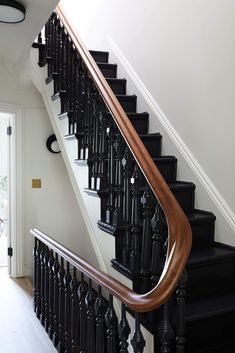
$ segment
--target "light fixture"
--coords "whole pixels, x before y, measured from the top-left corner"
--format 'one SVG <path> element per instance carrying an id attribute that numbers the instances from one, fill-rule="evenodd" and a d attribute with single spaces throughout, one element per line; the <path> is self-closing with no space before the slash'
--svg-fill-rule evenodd
<path id="1" fill-rule="evenodd" d="M 18 2 L 14 0 L 0 0 L 0 22 L 7 23 L 17 23 L 22 22 L 25 18 L 25 7 L 21 4 Z"/>

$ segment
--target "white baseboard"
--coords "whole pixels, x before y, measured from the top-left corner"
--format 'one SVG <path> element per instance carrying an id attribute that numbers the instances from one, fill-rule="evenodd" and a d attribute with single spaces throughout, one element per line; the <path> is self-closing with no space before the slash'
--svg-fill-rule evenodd
<path id="1" fill-rule="evenodd" d="M 115 59 L 122 67 L 124 71 L 132 81 L 132 85 L 136 86 L 137 92 L 141 94 L 146 103 L 147 109 L 151 111 L 161 124 L 161 126 L 174 144 L 196 177 L 200 182 L 207 193 L 219 211 L 222 215 L 233 232 L 235 232 L 235 215 L 226 201 L 200 165 L 193 154 L 186 145 L 173 126 L 167 118 L 155 100 L 131 65 L 118 46 L 109 35 L 106 39 L 111 52 Z"/>

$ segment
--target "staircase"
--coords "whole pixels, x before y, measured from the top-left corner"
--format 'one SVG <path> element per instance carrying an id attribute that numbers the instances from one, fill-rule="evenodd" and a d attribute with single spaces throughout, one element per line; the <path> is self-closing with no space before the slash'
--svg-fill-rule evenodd
<path id="1" fill-rule="evenodd" d="M 46 44 L 42 43 L 41 34 L 34 46 L 39 49 L 39 67 L 47 64 L 48 72 L 47 84 L 54 81 L 54 93 L 51 101 L 61 100 L 61 111 L 57 119 L 67 120 L 68 132 L 64 137 L 68 141 L 77 140 L 77 155 L 73 157 L 78 169 L 87 164 L 89 171 L 87 186 L 84 191 L 91 197 L 100 199 L 100 219 L 97 219 L 97 227 L 115 238 L 115 258 L 110 259 L 113 268 L 132 281 L 134 291 L 141 294 L 148 292 L 158 284 L 164 265 L 167 252 L 167 237 L 168 231 L 166 218 L 146 179 L 144 174 L 132 154 L 116 123 L 91 79 L 91 74 L 84 64 L 80 55 L 74 48 L 57 15 L 54 12 L 45 27 Z M 177 180 L 177 157 L 161 155 L 162 135 L 158 132 L 148 133 L 149 117 L 148 112 L 137 112 L 137 96 L 126 94 L 126 80 L 117 78 L 117 65 L 109 62 L 109 52 L 89 51 L 92 57 L 118 100 L 139 137 L 185 214 L 191 226 L 193 239 L 191 252 L 175 293 L 160 309 L 140 315 L 140 323 L 154 335 L 154 353 L 162 352 L 193 353 L 235 353 L 235 339 L 232 334 L 235 322 L 235 248 L 214 241 L 215 216 L 212 212 L 195 209 L 195 185 L 190 182 Z M 136 348 L 135 352 L 143 352 L 142 348 Z"/>

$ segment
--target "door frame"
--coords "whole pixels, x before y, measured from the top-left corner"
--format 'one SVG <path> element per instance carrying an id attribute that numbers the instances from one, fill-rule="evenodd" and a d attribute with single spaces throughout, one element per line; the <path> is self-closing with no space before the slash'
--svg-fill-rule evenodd
<path id="1" fill-rule="evenodd" d="M 23 111 L 23 107 L 18 105 L 4 103 L 0 103 L 0 111 L 3 113 L 7 113 L 11 115 L 11 119 L 12 133 L 9 140 L 11 153 L 10 158 L 10 163 L 9 167 L 11 176 L 9 188 L 10 190 L 10 202 L 9 216 L 11 233 L 10 236 L 11 246 L 13 250 L 13 256 L 11 257 L 10 276 L 15 277 L 20 277 L 24 275 L 24 250 L 23 227 L 23 215 L 22 208 L 23 204 L 22 199 L 22 162 L 21 158 L 22 154 L 21 141 L 21 128 Z"/>

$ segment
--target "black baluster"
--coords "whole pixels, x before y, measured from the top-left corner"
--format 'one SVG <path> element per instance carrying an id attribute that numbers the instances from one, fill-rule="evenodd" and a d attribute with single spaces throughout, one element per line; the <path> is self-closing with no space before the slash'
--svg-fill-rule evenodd
<path id="1" fill-rule="evenodd" d="M 64 321 L 65 313 L 65 294 L 64 279 L 65 273 L 64 264 L 64 260 L 62 257 L 61 260 L 60 269 L 58 274 L 59 282 L 59 320 L 58 318 L 59 324 L 59 332 L 58 351 L 60 353 L 64 353 L 65 348 L 64 341 L 64 335 L 65 319 Z"/>
<path id="2" fill-rule="evenodd" d="M 106 306 L 103 299 L 102 295 L 101 286 L 98 286 L 98 293 L 97 298 L 95 303 L 96 323 L 96 348 L 95 353 L 104 353 L 105 351 L 105 316 Z"/>
<path id="3" fill-rule="evenodd" d="M 53 22 L 54 12 L 49 19 L 47 23 L 46 38 L 46 57 L 48 72 L 48 79 L 52 77 L 52 50 L 53 52 L 52 45 L 53 41 L 52 38 L 53 26 Z"/>
<path id="4" fill-rule="evenodd" d="M 70 129 L 69 134 L 74 134 L 75 113 L 74 91 L 74 72 L 75 54 L 75 50 L 72 44 L 71 48 L 70 57 L 70 63 L 69 80 L 71 81 L 70 84 L 70 89 L 68 93 L 69 99 L 69 105 L 68 112 L 69 110 Z"/>
<path id="5" fill-rule="evenodd" d="M 63 62 L 63 44 L 62 46 L 63 35 L 64 29 L 63 31 L 63 26 L 60 20 L 58 18 L 58 32 L 57 37 L 58 55 L 58 64 L 57 79 L 58 83 L 57 88 L 57 92 L 60 92 L 60 97 L 62 94 L 62 81 L 63 75 L 62 77 L 63 71 L 62 73 L 63 67 L 62 68 Z"/>
<path id="6" fill-rule="evenodd" d="M 139 274 L 140 269 L 141 257 L 141 215 L 140 217 L 141 211 L 141 194 L 140 190 L 141 180 L 141 174 L 138 166 L 135 164 L 133 175 L 131 179 L 132 187 L 132 215 L 131 219 L 132 229 L 131 228 L 132 235 L 132 239 L 130 259 L 130 268 L 135 274 Z"/>
<path id="7" fill-rule="evenodd" d="M 68 133 L 70 134 L 71 115 L 70 114 L 70 94 L 71 80 L 70 76 L 71 58 L 71 49 L 72 45 L 71 40 L 66 34 L 66 41 L 65 43 L 66 45 L 64 49 L 66 50 L 65 57 L 65 63 L 66 63 L 63 68 L 63 74 L 65 78 L 64 77 L 65 88 L 66 94 L 62 100 L 61 113 L 66 112 L 68 113 L 68 122 L 69 126 Z"/>
<path id="8" fill-rule="evenodd" d="M 161 353 L 171 353 L 172 351 L 171 347 L 173 338 L 174 338 L 174 332 L 172 328 L 171 321 L 171 299 L 170 299 L 165 303 L 163 304 L 162 311 L 162 316 L 161 321 L 159 325 L 158 332 L 160 338 L 161 346 Z"/>
<path id="9" fill-rule="evenodd" d="M 55 78 L 56 76 L 56 50 L 57 32 L 57 27 L 56 29 L 57 23 L 57 16 L 55 12 L 54 14 L 52 24 L 52 56 L 51 60 L 52 66 L 52 78 Z"/>
<path id="10" fill-rule="evenodd" d="M 53 56 L 53 60 L 54 62 L 52 76 L 53 74 L 54 84 L 54 94 L 58 92 L 59 90 L 59 84 L 58 86 L 59 78 L 59 39 L 60 35 L 59 30 L 60 26 L 60 22 L 57 16 L 56 15 L 54 22 L 54 31 Z"/>
<path id="11" fill-rule="evenodd" d="M 79 303 L 78 290 L 79 284 L 77 278 L 76 272 L 76 268 L 74 266 L 73 269 L 73 274 L 71 284 L 71 333 L 72 341 L 71 339 L 72 345 L 72 353 L 77 353 L 79 350 Z"/>
<path id="12" fill-rule="evenodd" d="M 65 351 L 66 353 L 70 353 L 71 351 L 71 286 L 70 288 L 72 278 L 70 272 L 70 265 L 68 261 L 67 262 L 67 266 L 65 275 L 64 280 L 64 284 L 65 292 L 64 290 L 65 300 L 65 311 L 64 320 L 65 324 L 64 329 L 65 335 L 64 339 Z"/>
<path id="13" fill-rule="evenodd" d="M 85 159 L 85 134 L 86 130 L 85 111 L 85 71 L 84 66 L 81 61 L 79 67 L 79 113 L 81 125 L 81 139 L 79 151 L 78 159 L 82 159 L 81 160 Z"/>
<path id="14" fill-rule="evenodd" d="M 116 150 L 116 155 L 115 182 L 116 188 L 115 205 L 115 209 L 113 215 L 113 225 L 117 227 L 121 227 L 123 224 L 123 182 L 124 174 L 122 162 L 123 157 L 124 153 L 124 147 L 125 149 L 124 142 L 122 137 L 119 133 L 116 140 L 114 146 Z"/>
<path id="15" fill-rule="evenodd" d="M 109 303 L 107 311 L 105 317 L 107 328 L 107 353 L 116 353 L 117 351 L 117 317 L 114 309 L 113 302 L 113 297 L 110 293 L 109 298 Z"/>
<path id="16" fill-rule="evenodd" d="M 125 306 L 122 302 L 122 308 L 121 321 L 120 321 L 118 329 L 120 342 L 120 353 L 128 353 L 128 345 L 129 347 L 128 340 L 130 332 L 130 327 L 128 321 L 126 317 L 126 311 Z"/>
<path id="17" fill-rule="evenodd" d="M 48 247 L 45 247 L 44 262 L 44 270 L 45 280 L 45 284 L 44 307 L 44 314 L 45 312 L 44 325 L 45 329 L 48 333 L 49 323 L 49 251 Z"/>
<path id="18" fill-rule="evenodd" d="M 96 189 L 99 190 L 105 190 L 107 187 L 107 176 L 108 172 L 107 167 L 108 141 L 106 132 L 107 126 L 107 116 L 105 107 L 103 102 L 100 102 L 100 111 L 99 115 L 100 123 L 100 136 L 99 157 L 99 165 L 97 182 Z"/>
<path id="19" fill-rule="evenodd" d="M 99 151 L 100 131 L 100 123 L 99 114 L 97 113 L 98 109 L 97 106 L 99 101 L 95 101 L 93 107 L 93 118 L 94 116 L 93 123 L 93 133 L 92 152 L 92 163 L 91 182 L 91 188 L 99 190 L 99 185 L 97 185 L 98 174 L 99 162 Z"/>
<path id="20" fill-rule="evenodd" d="M 51 250 L 50 253 L 48 265 L 49 269 L 49 306 L 48 311 L 49 311 L 48 330 L 48 334 L 51 339 L 52 339 L 53 335 L 53 331 L 54 313 L 54 280 L 53 276 L 54 276 L 53 272 L 54 262 L 54 257 L 53 250 Z"/>
<path id="21" fill-rule="evenodd" d="M 53 325 L 52 329 L 53 335 L 53 343 L 55 347 L 57 347 L 59 340 L 59 319 L 60 311 L 59 285 L 60 281 L 59 276 L 60 265 L 58 259 L 58 255 L 56 252 L 56 254 L 53 267 L 53 276 L 54 292 L 53 296 L 54 302 L 54 306 L 53 304 L 54 310 Z M 50 330 L 49 332 L 49 337 L 51 337 Z"/>
<path id="22" fill-rule="evenodd" d="M 62 33 L 62 41 L 61 46 L 62 44 L 61 53 L 61 68 L 60 79 L 61 81 L 60 86 L 60 90 L 62 94 L 61 97 L 61 113 L 65 113 L 67 110 L 67 101 L 68 93 L 66 90 L 66 83 L 67 75 L 66 77 L 67 70 L 66 72 L 67 58 L 67 50 L 68 40 L 68 36 L 65 32 L 65 30 L 63 30 Z"/>
<path id="23" fill-rule="evenodd" d="M 186 288 L 187 278 L 187 274 L 186 270 L 184 270 L 181 276 L 181 278 L 176 291 L 176 353 L 184 353 L 185 351 L 185 346 L 186 338 L 185 340 L 186 328 L 185 321 L 186 315 L 185 306 Z"/>
<path id="24" fill-rule="evenodd" d="M 41 307 L 40 314 L 40 321 L 42 325 L 44 325 L 45 315 L 45 271 L 44 262 L 45 246 L 43 243 L 41 247 L 40 257 L 41 279 L 40 277 L 41 281 L 40 288 L 41 298 L 40 309 Z"/>
<path id="25" fill-rule="evenodd" d="M 92 286 L 92 281 L 93 280 L 89 279 L 88 291 L 86 296 L 87 314 L 87 353 L 94 353 L 95 351 L 95 315 L 94 306 L 95 300 L 93 291 Z"/>
<path id="26" fill-rule="evenodd" d="M 36 274 L 37 292 L 37 300 L 35 310 L 36 308 L 36 315 L 38 319 L 40 319 L 41 311 L 42 290 L 41 287 L 41 253 L 42 245 L 41 241 L 38 241 L 38 245 L 36 255 Z"/>
<path id="27" fill-rule="evenodd" d="M 152 243 L 152 249 L 151 270 L 151 284 L 152 288 L 155 287 L 159 280 L 162 270 L 163 263 L 162 238 L 162 230 L 163 226 L 161 210 L 159 203 L 157 202 L 154 215 L 152 219 L 151 224 L 153 232 Z"/>
<path id="28" fill-rule="evenodd" d="M 74 79 L 72 80 L 74 81 L 73 84 L 73 134 L 76 134 L 78 131 L 77 127 L 78 113 L 78 76 L 77 78 L 78 70 L 78 62 L 77 53 L 78 52 L 74 51 L 74 57 L 73 62 L 74 60 L 73 75 Z"/>
<path id="29" fill-rule="evenodd" d="M 33 252 L 33 261 L 34 265 L 33 282 L 33 305 L 35 313 L 37 312 L 38 298 L 38 290 L 37 273 L 37 263 L 39 254 L 38 253 L 39 248 L 38 247 L 38 240 L 36 237 L 35 240 Z"/>
<path id="30" fill-rule="evenodd" d="M 39 58 L 38 65 L 41 67 L 45 66 L 46 62 L 46 53 L 44 44 L 42 44 L 42 33 L 40 32 L 37 39 L 37 44 L 38 42 L 37 46 L 39 51 Z"/>
<path id="31" fill-rule="evenodd" d="M 143 353 L 144 348 L 146 344 L 145 340 L 144 339 L 143 335 L 140 328 L 139 313 L 135 313 L 135 332 L 133 337 L 131 341 L 132 346 L 134 351 L 134 353 Z"/>
<path id="32" fill-rule="evenodd" d="M 122 252 L 122 261 L 123 265 L 129 266 L 131 247 L 131 208 L 132 204 L 131 193 L 131 184 L 132 168 L 131 151 L 130 153 L 129 147 L 126 147 L 124 156 L 122 162 L 122 163 L 124 170 L 124 187 L 123 210 L 124 232 L 124 236 Z"/>
<path id="33" fill-rule="evenodd" d="M 153 197 L 152 192 L 148 184 L 141 200 L 143 207 L 143 213 L 144 217 L 143 224 L 143 239 L 142 243 L 141 264 L 141 292 L 146 293 L 150 288 L 150 280 L 151 274 L 150 270 L 152 250 L 152 235 L 151 220 L 153 208 Z"/>
<path id="34" fill-rule="evenodd" d="M 115 208 L 115 150 L 114 146 L 115 140 L 115 136 L 113 124 L 114 123 L 110 122 L 110 126 L 107 128 L 107 132 L 109 136 L 109 142 L 108 165 L 108 186 L 109 192 L 107 208 L 106 213 L 106 222 L 110 224 L 112 224 L 113 217 L 113 213 Z"/>
<path id="35" fill-rule="evenodd" d="M 80 326 L 80 338 L 79 343 L 80 349 L 80 353 L 86 353 L 87 351 L 87 324 L 86 305 L 86 301 L 85 301 L 87 290 L 86 285 L 84 279 L 84 275 L 85 274 L 81 273 L 81 282 L 79 288 L 79 314 L 80 320 L 79 318 Z"/>

